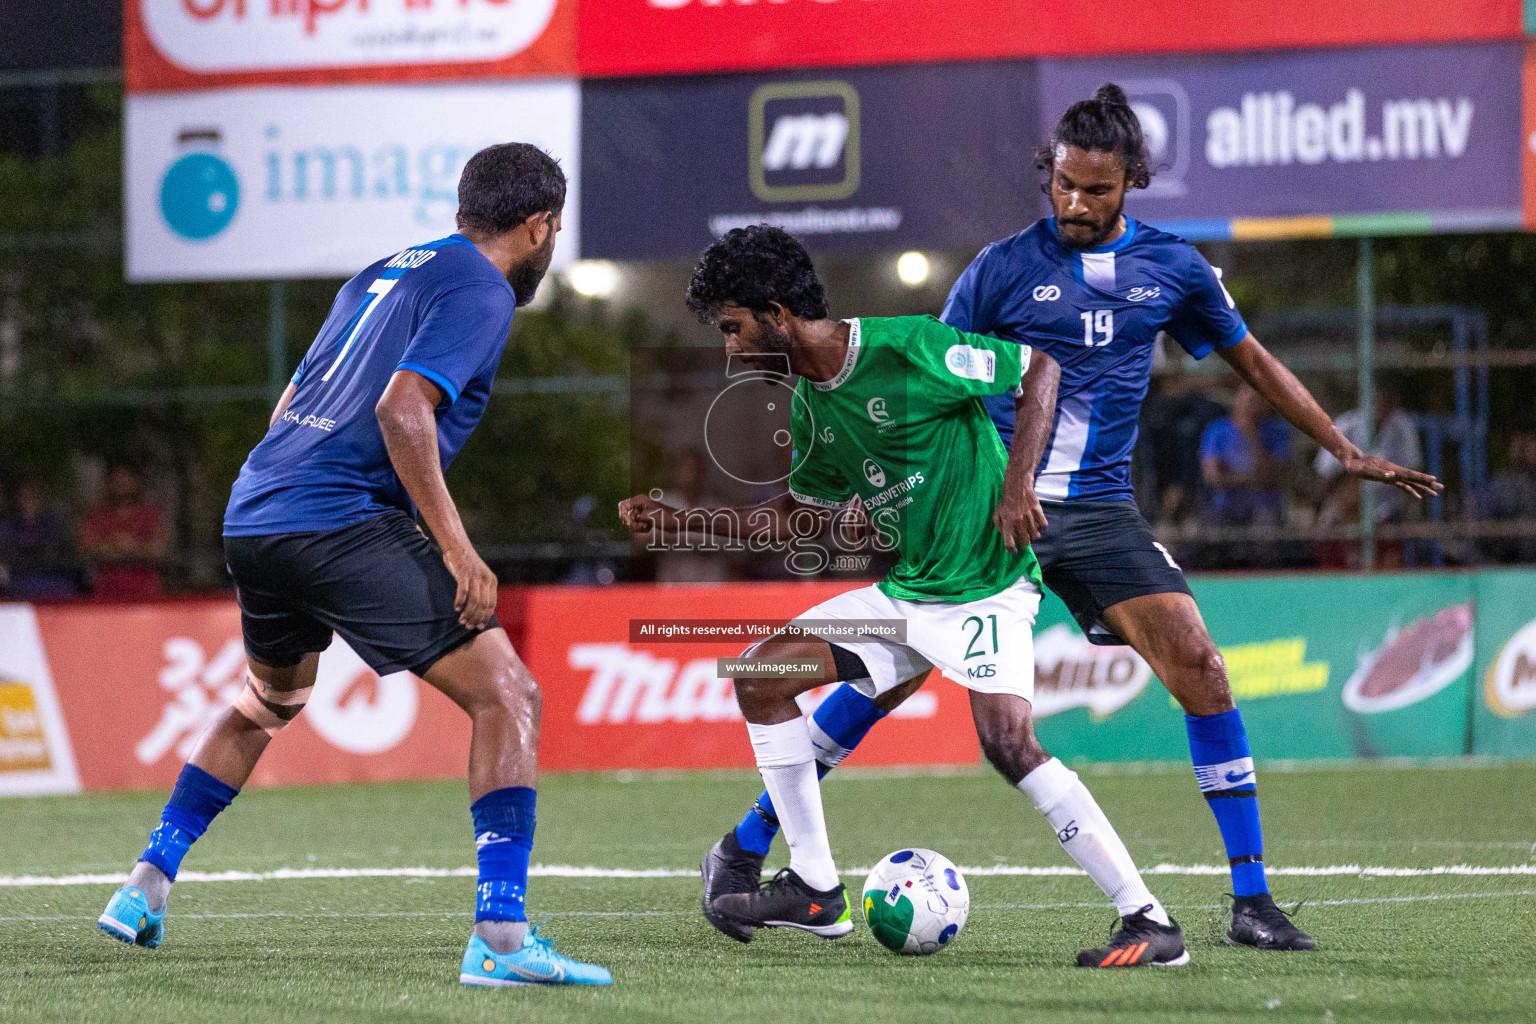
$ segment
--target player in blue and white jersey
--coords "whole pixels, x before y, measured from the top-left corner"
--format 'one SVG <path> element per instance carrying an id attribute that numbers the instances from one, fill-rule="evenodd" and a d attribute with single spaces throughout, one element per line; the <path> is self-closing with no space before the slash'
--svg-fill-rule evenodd
<path id="1" fill-rule="evenodd" d="M 1131 457 L 1158 334 L 1165 331 L 1196 359 L 1216 351 L 1283 416 L 1361 479 L 1390 483 L 1420 499 L 1442 489 L 1435 478 L 1365 454 L 1342 434 L 1303 386 L 1251 334 L 1216 271 L 1188 242 L 1124 215 L 1126 192 L 1149 185 L 1152 171 L 1140 126 L 1121 89 L 1108 84 L 1092 99 L 1072 104 L 1037 159 L 1055 215 L 984 249 L 954 284 L 941 318 L 955 328 L 1018 342 L 1049 353 L 1061 366 L 1056 417 L 1039 464 L 1034 489 L 1049 523 L 1033 544 L 1046 584 L 1064 601 L 1090 642 L 1131 645 L 1183 707 L 1196 779 L 1218 823 L 1231 867 L 1234 907 L 1226 942 L 1264 949 L 1313 949 L 1316 943 L 1292 924 L 1268 893 L 1252 754 L 1220 657 L 1177 563 L 1157 541 L 1134 503 L 1130 479 Z M 845 683 L 813 715 L 812 730 L 824 771 L 839 763 L 882 716 L 908 695 L 898 689 L 874 701 Z M 705 856 L 706 901 L 754 876 L 778 826 L 766 792 L 738 826 Z M 1011 403 L 984 400 L 1006 444 L 1012 440 L 1014 414 Z M 1145 922 L 1130 914 L 1111 946 L 1131 943 Z M 724 933 L 747 942 L 752 932 L 712 919 Z"/>
<path id="2" fill-rule="evenodd" d="M 163 941 L 166 900 L 187 850 L 244 785 L 271 739 L 301 712 L 314 686 L 319 656 L 338 634 L 380 675 L 410 670 L 447 695 L 472 717 L 469 786 L 479 869 L 475 928 L 463 958 L 460 981 L 468 985 L 610 984 L 609 971 L 565 957 L 527 924 L 524 900 L 534 827 L 539 690 L 494 616 L 497 579 L 473 549 L 443 476 L 483 415 L 517 306 L 530 301 L 550 264 L 566 196 L 566 179 L 556 160 L 532 145 L 511 143 L 482 150 L 467 163 L 459 184 L 458 233 L 382 258 L 345 285 L 271 417 L 269 432 L 250 454 L 234 486 L 224 522 L 226 560 L 237 587 L 248 666 L 245 689 L 199 740 L 138 863 L 99 919 L 100 928 L 115 939 L 153 948 Z"/>

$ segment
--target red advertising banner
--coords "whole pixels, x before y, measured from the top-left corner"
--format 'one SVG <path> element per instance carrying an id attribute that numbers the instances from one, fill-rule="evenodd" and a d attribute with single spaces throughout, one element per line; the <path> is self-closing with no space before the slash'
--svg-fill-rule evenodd
<path id="1" fill-rule="evenodd" d="M 143 605 L 39 606 L 34 612 L 83 790 L 169 787 L 205 726 L 237 696 L 244 681 L 245 661 L 237 608 L 232 599 Z M 314 694 L 304 713 L 277 736 L 250 781 L 254 786 L 461 776 L 467 763 L 469 723 L 463 712 L 432 688 L 406 673 L 379 678 L 340 639 L 323 655 Z"/>
<path id="2" fill-rule="evenodd" d="M 1536 41 L 1526 41 L 1522 71 L 1522 121 L 1520 137 L 1522 206 L 1524 227 L 1528 230 L 1536 230 Z"/>
<path id="3" fill-rule="evenodd" d="M 247 85 L 391 82 L 568 75 L 574 70 L 576 0 L 124 0 L 124 77 L 129 92 L 181 90 Z"/>
<path id="4" fill-rule="evenodd" d="M 139 605 L 0 605 L 0 794 L 169 787 L 204 729 L 241 691 L 246 665 L 237 608 L 233 600 L 198 600 Z M 851 585 L 844 583 L 661 588 L 645 587 L 504 589 L 497 613 L 545 693 L 539 763 L 544 770 L 588 770 L 750 767 L 754 761 L 730 680 L 715 678 L 716 658 L 739 655 L 743 643 L 630 643 L 630 618 L 789 619 Z M 322 656 L 314 693 L 302 714 L 276 737 L 249 784 L 274 785 L 461 777 L 468 763 L 469 718 L 436 690 L 406 672 L 379 678 L 339 637 Z M 934 677 L 859 748 L 851 763 L 868 765 L 976 763 L 979 756 L 964 690 Z M 812 709 L 828 687 L 802 702 Z"/>
<path id="5" fill-rule="evenodd" d="M 741 655 L 746 642 L 703 643 L 631 642 L 631 619 L 792 619 L 818 603 L 857 585 L 846 583 L 787 583 L 668 587 L 635 586 L 535 588 L 527 592 L 524 658 L 545 691 L 539 763 L 545 770 L 752 767 L 753 756 L 730 680 L 716 678 L 717 658 Z M 933 674 L 925 686 L 875 730 L 847 762 L 856 765 L 972 764 L 980 760 L 966 690 Z M 801 701 L 809 711 L 830 686 Z"/>
<path id="6" fill-rule="evenodd" d="M 618 76 L 1021 57 L 1216 51 L 1511 39 L 1522 36 L 1522 0 L 1466 0 L 1452 4 L 1398 0 L 1146 0 L 1126 10 L 1100 5 L 988 0 L 581 0 L 578 9 L 578 67 L 584 76 Z"/>

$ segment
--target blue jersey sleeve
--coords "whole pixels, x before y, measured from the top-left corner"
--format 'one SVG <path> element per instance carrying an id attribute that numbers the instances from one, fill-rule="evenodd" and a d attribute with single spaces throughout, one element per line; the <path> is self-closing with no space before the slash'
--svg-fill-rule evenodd
<path id="1" fill-rule="evenodd" d="M 1248 333 L 1247 325 L 1237 310 L 1234 301 L 1221 282 L 1219 269 L 1213 268 L 1198 251 L 1190 247 L 1190 259 L 1184 273 L 1184 294 L 1165 330 L 1195 359 L 1203 358 L 1215 348 L 1228 348 L 1242 340 Z"/>
<path id="2" fill-rule="evenodd" d="M 995 247 L 989 245 L 979 253 L 953 285 L 939 319 L 945 324 L 965 332 L 983 334 L 990 333 L 995 323 L 995 297 L 1000 290 L 984 287 L 990 262 L 989 257 Z"/>
<path id="3" fill-rule="evenodd" d="M 508 290 L 487 284 L 475 284 L 456 288 L 433 301 L 395 369 L 410 370 L 434 382 L 443 390 L 449 403 L 456 402 L 463 389 L 492 358 L 498 359 L 509 334 L 516 301 Z"/>

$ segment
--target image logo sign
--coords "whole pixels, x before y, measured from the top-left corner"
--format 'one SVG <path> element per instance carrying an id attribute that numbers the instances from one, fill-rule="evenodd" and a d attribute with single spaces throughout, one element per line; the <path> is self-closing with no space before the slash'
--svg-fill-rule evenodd
<path id="1" fill-rule="evenodd" d="M 167 225 L 180 237 L 194 241 L 210 238 L 222 232 L 236 215 L 240 199 L 240 184 L 233 167 L 216 152 L 200 151 L 182 154 L 167 169 L 160 188 L 160 209 Z M 215 131 L 189 131 L 180 133 L 178 141 L 185 143 L 199 140 L 218 141 L 219 133 Z"/>
<path id="2" fill-rule="evenodd" d="M 456 230 L 457 186 L 462 167 L 479 148 L 513 139 L 541 145 L 561 160 L 572 196 L 580 190 L 579 91 L 575 81 L 549 81 L 476 85 L 257 87 L 182 93 L 135 93 L 126 97 L 126 273 L 131 280 L 211 280 L 248 278 L 349 277 L 376 260 Z M 568 265 L 580 246 L 580 202 L 565 208 L 554 266 Z"/>
<path id="3" fill-rule="evenodd" d="M 842 81 L 766 83 L 753 91 L 749 101 L 749 115 L 751 192 L 764 202 L 839 201 L 850 197 L 858 190 L 861 176 L 859 93 L 852 85 Z"/>

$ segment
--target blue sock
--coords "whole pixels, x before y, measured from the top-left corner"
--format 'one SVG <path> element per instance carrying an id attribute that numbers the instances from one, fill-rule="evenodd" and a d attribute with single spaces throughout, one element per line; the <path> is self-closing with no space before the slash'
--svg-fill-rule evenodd
<path id="1" fill-rule="evenodd" d="M 1262 858 L 1263 846 L 1254 764 L 1240 712 L 1234 709 L 1214 716 L 1185 716 L 1188 738 L 1197 781 L 1217 821 L 1230 863 L 1234 896 L 1248 896 L 1269 892 Z"/>
<path id="2" fill-rule="evenodd" d="M 822 777 L 849 754 L 863 739 L 874 725 L 888 713 L 875 706 L 874 701 L 849 684 L 845 683 L 836 688 L 815 711 L 811 720 L 812 739 L 818 749 L 817 778 Z M 735 830 L 737 840 L 743 849 L 766 856 L 780 827 L 770 796 L 765 789 Z"/>
<path id="3" fill-rule="evenodd" d="M 170 799 L 162 811 L 161 822 L 150 835 L 148 844 L 139 859 L 153 865 L 174 881 L 182 861 L 193 842 L 203 834 L 216 815 L 229 805 L 240 791 L 188 762 L 182 769 Z"/>
<path id="4" fill-rule="evenodd" d="M 471 810 L 474 823 L 478 865 L 476 921 L 525 921 L 526 882 L 535 826 L 536 791 L 528 787 L 508 787 L 491 791 L 472 803 Z"/>

